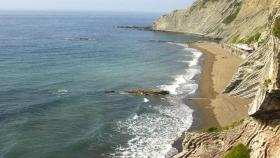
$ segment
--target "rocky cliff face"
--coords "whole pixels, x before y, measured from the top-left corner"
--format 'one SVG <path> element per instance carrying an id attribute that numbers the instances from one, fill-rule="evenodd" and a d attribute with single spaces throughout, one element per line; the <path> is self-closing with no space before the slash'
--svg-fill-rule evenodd
<path id="1" fill-rule="evenodd" d="M 217 37 L 221 37 L 228 41 L 239 39 L 249 38 L 257 33 L 262 33 L 265 31 L 267 23 L 267 18 L 271 10 L 280 3 L 280 0 L 197 0 L 191 7 L 187 9 L 177 10 L 169 14 L 161 16 L 154 24 L 153 27 L 154 30 L 165 31 L 184 32 L 200 34 Z"/>
<path id="2" fill-rule="evenodd" d="M 229 150 L 239 143 L 245 144 L 251 150 L 250 157 L 255 158 L 279 158 L 280 156 L 280 94 L 280 38 L 275 36 L 271 31 L 278 16 L 280 17 L 280 0 L 197 0 L 189 9 L 177 10 L 172 13 L 160 17 L 153 25 L 153 30 L 163 31 L 186 32 L 200 34 L 217 37 L 222 37 L 226 43 L 235 42 L 242 39 L 249 39 L 257 34 L 261 34 L 258 42 L 260 46 L 257 50 L 247 57 L 241 65 L 231 81 L 226 88 L 224 92 L 231 95 L 254 99 L 249 108 L 249 115 L 253 116 L 238 126 L 224 131 L 214 132 L 186 132 L 182 146 L 184 151 L 173 157 L 178 158 L 185 158 L 189 157 L 196 158 L 206 158 L 210 157 L 217 158 L 223 157 Z"/>
<path id="3" fill-rule="evenodd" d="M 217 132 L 202 132 L 190 133 L 186 132 L 184 135 L 184 138 L 182 146 L 184 150 L 172 158 L 221 158 L 225 156 L 233 147 L 240 143 L 245 145 L 251 150 L 250 155 L 251 158 L 280 158 L 280 147 L 279 149 L 280 141 L 279 137 L 280 133 L 280 121 L 259 121 L 252 119 L 248 119 L 238 126 L 234 128 L 225 131 Z"/>
<path id="4" fill-rule="evenodd" d="M 245 60 L 239 67 L 238 72 L 234 75 L 233 79 L 225 89 L 225 93 L 229 93 L 230 95 L 234 95 L 244 97 L 253 97 L 254 99 L 249 109 L 249 114 L 256 117 L 275 118 L 280 118 L 280 67 L 280 42 L 279 38 L 274 36 L 272 32 L 274 24 L 277 18 L 280 14 L 280 8 L 275 8 L 270 14 L 268 18 L 268 25 L 267 30 L 268 34 L 262 45 Z"/>

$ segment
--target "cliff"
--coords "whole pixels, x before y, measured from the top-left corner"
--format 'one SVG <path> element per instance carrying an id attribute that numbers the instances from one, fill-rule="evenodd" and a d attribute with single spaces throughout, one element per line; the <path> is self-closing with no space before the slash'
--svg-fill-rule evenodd
<path id="1" fill-rule="evenodd" d="M 232 149 L 239 144 L 243 144 L 247 146 L 251 153 L 248 152 L 251 158 L 279 158 L 280 154 L 280 147 L 279 149 L 280 141 L 280 125 L 279 121 L 259 121 L 252 119 L 246 119 L 248 120 L 238 122 L 228 127 L 224 128 L 209 129 L 204 131 L 191 133 L 187 132 L 184 135 L 184 139 L 182 144 L 183 150 L 182 152 L 172 158 L 222 158 Z M 244 158 L 242 157 L 231 157 L 234 158 Z"/>
<path id="2" fill-rule="evenodd" d="M 260 46 L 245 59 L 234 76 L 229 84 L 225 88 L 224 92 L 230 95 L 254 99 L 250 105 L 248 113 L 251 117 L 239 123 L 227 127 L 217 128 L 213 128 L 198 132 L 186 132 L 184 135 L 184 140 L 182 145 L 183 151 L 174 157 L 177 158 L 184 158 L 188 157 L 195 158 L 204 158 L 209 157 L 218 158 L 226 156 L 228 152 L 236 152 L 235 146 L 243 143 L 248 150 L 244 154 L 252 158 L 279 158 L 280 152 L 280 75 L 280 0 L 198 0 L 189 8 L 175 11 L 167 15 L 162 16 L 153 24 L 153 29 L 159 31 L 164 31 L 185 32 L 223 38 L 225 43 L 256 43 Z"/>
<path id="3" fill-rule="evenodd" d="M 258 33 L 266 34 L 265 32 L 267 24 L 267 18 L 271 10 L 279 4 L 280 0 L 198 0 L 189 8 L 175 11 L 169 14 L 159 17 L 155 22 L 153 26 L 153 30 L 164 31 L 181 32 L 185 32 L 205 35 L 210 36 L 223 38 L 227 41 L 233 41 L 245 39 L 252 37 Z"/>

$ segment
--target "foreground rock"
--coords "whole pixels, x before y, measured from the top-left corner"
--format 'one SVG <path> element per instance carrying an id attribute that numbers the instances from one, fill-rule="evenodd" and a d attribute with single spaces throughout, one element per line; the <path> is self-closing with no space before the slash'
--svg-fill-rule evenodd
<path id="1" fill-rule="evenodd" d="M 169 91 L 161 90 L 132 90 L 128 91 L 125 91 L 130 94 L 141 95 L 153 96 L 164 95 L 169 95 L 170 93 Z"/>
<path id="2" fill-rule="evenodd" d="M 231 129 L 223 131 L 218 131 L 211 130 L 203 132 L 186 132 L 184 135 L 184 139 L 182 145 L 183 151 L 173 157 L 174 158 L 221 158 L 225 156 L 231 148 L 241 143 L 247 146 L 251 150 L 250 155 L 251 158 L 279 158 L 280 152 L 280 147 L 279 149 L 280 141 L 280 121 L 259 121 L 252 119 L 248 119 L 239 125 Z"/>

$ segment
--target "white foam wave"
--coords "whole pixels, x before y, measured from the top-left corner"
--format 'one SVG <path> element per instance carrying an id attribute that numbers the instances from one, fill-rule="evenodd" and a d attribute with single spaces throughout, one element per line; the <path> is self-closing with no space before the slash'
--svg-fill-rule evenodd
<path id="1" fill-rule="evenodd" d="M 171 144 L 173 143 L 174 139 L 179 137 L 182 132 L 189 128 L 192 124 L 192 110 L 189 108 L 179 99 L 175 101 L 173 99 L 175 98 L 168 98 L 173 100 L 173 106 L 153 106 L 152 109 L 158 112 L 154 113 L 149 113 L 143 114 L 137 117 L 137 120 L 133 117 L 123 122 L 123 121 L 118 122 L 119 131 L 123 131 L 124 128 L 128 135 L 135 135 L 135 137 L 128 141 L 128 147 L 122 146 L 117 148 L 115 153 L 110 156 L 117 158 L 146 158 L 151 157 L 162 158 L 166 158 L 170 156 L 170 154 L 175 152 Z"/>
<path id="2" fill-rule="evenodd" d="M 136 119 L 139 117 L 136 113 L 135 115 L 131 118 L 135 120 Z"/>
<path id="3" fill-rule="evenodd" d="M 50 89 L 49 92 L 53 94 L 64 95 L 62 94 L 67 94 L 68 92 L 68 90 L 64 89 Z"/>
<path id="4" fill-rule="evenodd" d="M 201 73 L 200 68 L 198 65 L 200 57 L 202 56 L 202 53 L 197 51 L 197 50 L 190 48 L 186 48 L 184 49 L 188 52 L 191 52 L 192 56 L 192 60 L 188 61 L 188 59 L 182 62 L 189 63 L 189 67 L 186 69 L 186 73 L 182 75 L 177 75 L 172 83 L 168 85 L 161 85 L 160 87 L 161 89 L 169 91 L 172 95 L 175 95 L 185 93 L 191 93 L 191 94 L 195 93 L 196 90 L 198 86 L 195 82 L 194 84 L 192 78 Z M 189 53 L 188 56 L 189 58 Z M 189 86 L 186 86 L 187 85 Z"/>
<path id="5" fill-rule="evenodd" d="M 169 44 L 176 45 L 184 47 L 188 47 L 188 44 L 184 43 L 170 42 L 166 42 Z"/>
<path id="6" fill-rule="evenodd" d="M 186 69 L 186 73 L 183 75 L 181 75 L 175 76 L 175 79 L 171 84 L 167 85 L 162 85 L 159 87 L 163 90 L 169 91 L 171 95 L 176 95 L 184 93 L 187 93 L 187 95 L 189 91 L 196 91 L 197 87 L 198 87 L 197 82 L 196 84 L 194 80 L 191 80 L 197 75 L 201 73 L 200 69 L 198 68 L 192 68 L 190 69 Z"/>
<path id="7" fill-rule="evenodd" d="M 145 98 L 143 99 L 144 103 L 148 103 L 149 101 L 149 99 Z"/>
<path id="8" fill-rule="evenodd" d="M 119 121 L 117 126 L 119 131 L 126 131 L 124 134 L 132 135 L 134 138 L 128 141 L 127 146 L 121 146 L 116 149 L 116 152 L 111 155 L 112 157 L 117 158 L 146 158 L 150 157 L 161 158 L 168 158 L 175 154 L 177 150 L 171 147 L 176 137 L 177 139 L 183 132 L 191 127 L 193 120 L 192 114 L 193 110 L 188 107 L 183 100 L 188 94 L 194 94 L 198 88 L 198 84 L 196 82 L 193 78 L 197 75 L 201 73 L 200 68 L 198 65 L 199 59 L 202 54 L 196 50 L 192 49 L 186 49 L 189 53 L 191 50 L 192 60 L 191 62 L 186 59 L 190 64 L 183 74 L 175 76 L 174 81 L 168 85 L 164 85 L 160 86 L 161 89 L 170 91 L 171 95 L 163 98 L 165 102 L 165 100 L 169 102 L 171 106 L 165 106 L 161 105 L 155 106 L 147 106 L 152 109 L 151 112 L 133 116 L 129 119 L 125 121 Z M 144 100 L 145 103 L 145 97 Z"/>

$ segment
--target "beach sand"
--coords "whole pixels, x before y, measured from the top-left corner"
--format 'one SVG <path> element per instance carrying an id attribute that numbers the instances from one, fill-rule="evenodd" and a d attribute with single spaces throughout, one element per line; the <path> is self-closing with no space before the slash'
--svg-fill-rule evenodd
<path id="1" fill-rule="evenodd" d="M 251 101 L 248 99 L 242 99 L 238 97 L 229 96 L 226 94 L 222 94 L 223 90 L 232 78 L 238 67 L 242 61 L 242 59 L 230 54 L 224 49 L 220 45 L 213 43 L 196 43 L 189 46 L 195 48 L 201 51 L 204 55 L 204 62 L 203 66 L 202 75 L 200 82 L 199 92 L 201 99 L 193 99 L 194 103 L 199 106 L 199 110 L 202 116 L 202 128 L 217 127 L 224 126 L 228 125 L 237 120 L 243 118 L 247 116 L 248 105 Z"/>

